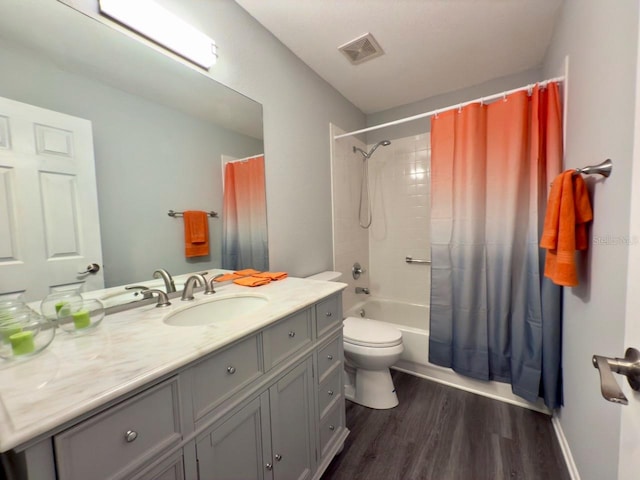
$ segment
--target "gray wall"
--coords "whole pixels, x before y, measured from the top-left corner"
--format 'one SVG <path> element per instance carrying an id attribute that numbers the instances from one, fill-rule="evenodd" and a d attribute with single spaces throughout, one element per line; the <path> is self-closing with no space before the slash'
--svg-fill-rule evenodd
<path id="1" fill-rule="evenodd" d="M 591 363 L 591 355 L 624 356 L 623 344 L 628 245 L 624 241 L 629 236 L 629 216 L 637 54 L 638 0 L 619 0 L 612 2 L 597 0 L 566 0 L 544 66 L 545 75 L 552 76 L 562 74 L 565 55 L 569 55 L 568 110 L 566 140 L 565 167 L 572 168 L 597 163 L 609 157 L 614 161 L 613 175 L 607 180 L 589 179 L 589 185 L 593 200 L 594 218 L 590 233 L 592 241 L 584 261 L 580 287 L 565 289 L 564 300 L 563 361 L 565 405 L 558 416 L 582 480 L 612 479 L 617 477 L 620 424 L 620 406 L 604 401 L 600 394 L 599 378 Z"/>
<path id="2" fill-rule="evenodd" d="M 211 76 L 222 83 L 258 101 L 263 104 L 270 264 L 271 270 L 287 270 L 291 275 L 301 276 L 332 268 L 330 149 L 329 122 L 334 123 L 347 131 L 364 127 L 364 115 L 308 67 L 232 0 L 219 0 L 203 2 L 198 0 L 168 0 L 162 3 L 171 4 L 172 10 L 211 36 L 217 43 L 220 57 L 218 62 L 211 70 Z"/>
<path id="3" fill-rule="evenodd" d="M 174 274 L 220 266 L 221 250 L 221 220 L 210 220 L 211 256 L 188 260 L 184 258 L 183 221 L 166 216 L 169 209 L 220 210 L 222 205 L 221 154 L 233 155 L 239 158 L 263 152 L 262 142 L 123 92 L 92 80 L 63 71 L 34 52 L 0 41 L 0 63 L 4 72 L 0 76 L 0 96 L 92 120 L 105 280 L 106 287 L 150 279 L 153 271 L 162 266 Z"/>

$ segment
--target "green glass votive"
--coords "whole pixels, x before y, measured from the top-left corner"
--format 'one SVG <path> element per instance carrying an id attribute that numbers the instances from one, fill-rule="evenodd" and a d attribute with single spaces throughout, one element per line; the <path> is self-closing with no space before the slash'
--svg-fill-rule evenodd
<path id="1" fill-rule="evenodd" d="M 75 329 L 83 329 L 88 327 L 91 325 L 91 321 L 90 312 L 87 310 L 81 310 L 76 312 L 72 313 L 73 322 L 74 322 Z"/>
<path id="2" fill-rule="evenodd" d="M 35 348 L 34 336 L 32 331 L 20 331 L 22 332 L 15 333 L 9 337 L 13 353 L 16 356 L 28 354 L 34 352 Z"/>

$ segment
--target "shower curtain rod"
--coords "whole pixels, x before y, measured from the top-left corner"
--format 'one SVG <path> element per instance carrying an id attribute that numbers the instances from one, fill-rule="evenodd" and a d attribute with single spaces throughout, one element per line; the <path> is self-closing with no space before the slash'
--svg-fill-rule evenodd
<path id="1" fill-rule="evenodd" d="M 545 80 L 514 89 L 464 102 L 447 107 L 438 109 L 393 121 L 378 125 L 350 132 L 334 136 L 334 140 L 384 128 L 401 124 L 420 119 L 432 116 L 457 108 L 461 108 L 467 105 L 475 103 L 484 103 L 504 97 L 510 94 L 525 90 L 530 90 L 537 85 L 545 86 L 551 82 L 563 82 L 566 77 L 562 76 Z"/>
<path id="2" fill-rule="evenodd" d="M 264 156 L 264 153 L 259 153 L 261 154 L 258 154 L 242 158 L 238 159 L 230 160 L 224 162 L 225 164 L 230 163 L 235 163 L 244 162 L 250 160 L 254 158 L 258 158 L 259 157 Z"/>

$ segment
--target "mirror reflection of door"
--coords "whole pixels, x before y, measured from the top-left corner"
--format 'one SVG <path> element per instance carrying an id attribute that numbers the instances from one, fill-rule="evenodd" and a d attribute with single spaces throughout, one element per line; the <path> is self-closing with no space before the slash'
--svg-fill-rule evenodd
<path id="1" fill-rule="evenodd" d="M 83 273 L 89 264 L 102 265 L 102 258 L 91 122 L 75 117 L 0 97 L 0 233 L 0 297 L 14 298 L 20 295 L 23 300 L 30 301 L 42 298 L 52 292 L 72 288 L 92 290 L 104 287 L 103 272 Z"/>
<path id="2" fill-rule="evenodd" d="M 223 154 L 222 159 L 223 171 L 223 229 L 222 252 L 222 269 L 241 270 L 247 268 L 251 268 L 262 271 L 268 270 L 268 252 L 267 229 L 264 155 L 260 155 L 242 159 L 235 159 Z"/>

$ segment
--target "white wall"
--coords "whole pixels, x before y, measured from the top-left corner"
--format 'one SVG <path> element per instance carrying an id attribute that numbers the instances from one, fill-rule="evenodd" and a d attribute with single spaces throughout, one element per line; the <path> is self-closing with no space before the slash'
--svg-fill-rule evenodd
<path id="1" fill-rule="evenodd" d="M 598 373 L 591 364 L 591 355 L 624 356 L 623 344 L 629 225 L 634 112 L 638 33 L 638 0 L 567 0 L 562 10 L 544 66 L 545 76 L 554 76 L 562 73 L 565 54 L 569 55 L 568 110 L 566 138 L 565 168 L 573 168 L 596 163 L 610 157 L 614 163 L 613 175 L 605 181 L 592 178 L 588 181 L 593 203 L 594 219 L 590 233 L 592 242 L 588 253 L 584 259 L 580 286 L 564 292 L 563 368 L 565 404 L 558 416 L 582 480 L 615 479 L 617 474 L 620 426 L 620 406 L 607 402 L 601 397 Z"/>
<path id="2" fill-rule="evenodd" d="M 332 268 L 330 148 L 329 125 L 331 121 L 347 131 L 364 127 L 364 115 L 308 67 L 232 0 L 201 1 L 197 0 L 166 0 L 174 12 L 211 36 L 218 44 L 219 62 L 211 69 L 211 77 L 263 104 L 270 268 L 274 270 L 287 270 L 291 275 L 302 276 Z"/>
<path id="3" fill-rule="evenodd" d="M 373 220 L 369 232 L 369 252 L 370 286 L 372 294 L 384 298 L 415 304 L 428 305 L 430 301 L 430 265 L 405 263 L 405 257 L 409 255 L 416 259 L 430 259 L 430 145 L 428 132 L 417 135 L 394 139 L 389 146 L 379 147 L 369 161 L 371 190 L 373 202 Z"/>

